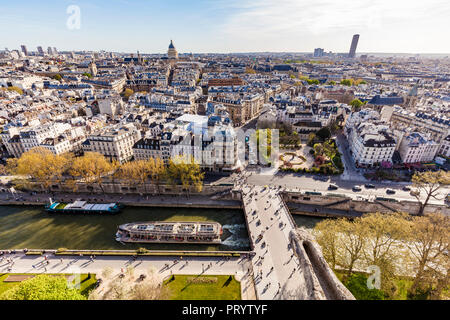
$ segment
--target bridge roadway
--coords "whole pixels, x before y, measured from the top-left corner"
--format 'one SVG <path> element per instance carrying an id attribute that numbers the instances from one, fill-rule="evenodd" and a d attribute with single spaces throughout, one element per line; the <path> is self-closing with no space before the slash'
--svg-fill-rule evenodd
<path id="1" fill-rule="evenodd" d="M 261 300 L 274 300 L 279 299 L 283 300 L 308 299 L 306 281 L 301 269 L 299 260 L 290 246 L 289 233 L 295 230 L 296 226 L 278 194 L 279 187 L 268 187 L 241 185 L 248 228 L 254 252 L 252 262 L 257 298 Z"/>

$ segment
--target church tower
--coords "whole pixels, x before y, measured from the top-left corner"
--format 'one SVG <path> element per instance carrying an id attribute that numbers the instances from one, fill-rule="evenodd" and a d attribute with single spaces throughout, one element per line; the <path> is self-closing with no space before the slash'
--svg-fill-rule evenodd
<path id="1" fill-rule="evenodd" d="M 171 39 L 171 42 L 169 46 L 168 53 L 168 58 L 171 59 L 178 59 L 178 53 L 174 45 L 173 46 L 173 42 Z"/>
<path id="2" fill-rule="evenodd" d="M 97 71 L 97 67 L 93 59 L 89 65 L 89 70 L 91 74 L 91 75 L 95 77 L 96 76 L 98 72 Z"/>

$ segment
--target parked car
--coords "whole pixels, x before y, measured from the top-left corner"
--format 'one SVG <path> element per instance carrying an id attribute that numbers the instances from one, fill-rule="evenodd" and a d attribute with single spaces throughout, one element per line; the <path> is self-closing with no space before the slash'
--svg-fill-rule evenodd
<path id="1" fill-rule="evenodd" d="M 351 189 L 355 192 L 359 192 L 362 191 L 362 188 L 358 186 L 355 186 Z"/>
<path id="2" fill-rule="evenodd" d="M 371 184 L 365 184 L 365 188 L 368 189 L 374 189 L 377 187 L 375 185 Z"/>
<path id="3" fill-rule="evenodd" d="M 388 194 L 395 194 L 396 192 L 396 191 L 391 189 L 387 189 L 386 192 Z"/>
<path id="4" fill-rule="evenodd" d="M 328 188 L 328 190 L 335 190 L 339 189 L 338 186 L 331 184 L 330 184 Z"/>

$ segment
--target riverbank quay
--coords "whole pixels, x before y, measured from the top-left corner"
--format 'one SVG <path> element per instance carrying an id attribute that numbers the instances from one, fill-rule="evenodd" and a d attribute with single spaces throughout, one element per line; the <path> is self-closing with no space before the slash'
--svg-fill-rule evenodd
<path id="1" fill-rule="evenodd" d="M 66 193 L 26 193 L 22 192 L 15 195 L 4 193 L 0 193 L 0 205 L 44 205 L 49 203 L 50 198 L 55 202 L 61 202 L 65 203 L 75 201 L 79 199 L 93 203 L 119 203 L 126 206 L 145 207 L 160 207 L 194 208 L 242 209 L 242 203 L 240 200 L 226 199 L 213 199 L 209 196 L 199 195 L 193 195 L 189 196 L 183 195 L 151 195 L 129 194 L 103 194 L 81 193 L 74 194 Z"/>
<path id="2" fill-rule="evenodd" d="M 53 251 L 44 255 L 27 255 L 22 251 L 17 251 L 13 254 L 6 254 L 0 262 L 0 272 L 15 274 L 96 274 L 97 279 L 102 278 L 102 272 L 107 269 L 112 270 L 113 277 L 118 276 L 131 268 L 138 275 L 153 270 L 161 282 L 173 275 L 231 275 L 241 282 L 241 299 L 246 300 L 256 300 L 256 295 L 254 289 L 253 279 L 250 274 L 250 265 L 249 258 L 245 255 L 237 257 L 214 257 L 178 256 L 171 257 L 157 256 L 140 256 L 136 257 L 122 256 L 97 256 L 75 255 L 59 256 Z"/>
<path id="3" fill-rule="evenodd" d="M 50 254 L 57 256 L 112 256 L 139 257 L 148 256 L 171 257 L 189 256 L 200 257 L 242 257 L 251 256 L 254 252 L 244 251 L 192 251 L 170 250 L 148 250 L 144 249 L 132 250 L 71 250 L 64 248 L 57 249 L 34 249 L 30 250 L 22 249 L 14 249 L 15 252 L 22 252 L 27 256 L 43 256 Z"/>
<path id="4" fill-rule="evenodd" d="M 325 218 L 343 218 L 341 217 L 352 218 L 359 217 L 365 214 L 377 212 L 385 213 L 400 212 L 406 212 L 414 216 L 419 210 L 419 203 L 412 201 L 400 201 L 388 198 L 373 197 L 369 200 L 365 199 L 355 200 L 349 197 L 338 195 L 320 195 L 306 194 L 299 192 L 283 192 L 282 196 L 287 204 L 292 215 L 304 215 Z M 450 207 L 446 205 L 428 204 L 425 208 L 425 213 L 441 213 L 450 217 Z"/>

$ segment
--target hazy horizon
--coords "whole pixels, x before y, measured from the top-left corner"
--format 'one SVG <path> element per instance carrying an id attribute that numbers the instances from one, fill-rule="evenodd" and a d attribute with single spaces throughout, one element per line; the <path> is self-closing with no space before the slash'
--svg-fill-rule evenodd
<path id="1" fill-rule="evenodd" d="M 110 1 L 100 0 L 43 0 L 39 2 L 24 0 L 19 3 L 10 2 L 2 4 L 0 11 L 0 26 L 4 30 L 10 30 L 2 35 L 1 48 L 19 49 L 22 44 L 26 45 L 29 51 L 36 51 L 36 46 L 42 46 L 44 50 L 50 46 L 62 51 L 90 51 L 139 52 L 151 54 L 165 53 L 172 38 L 179 53 L 261 53 L 265 52 L 282 53 L 311 53 L 317 47 L 324 48 L 326 52 L 348 53 L 353 34 L 360 34 L 357 53 L 418 54 L 450 54 L 448 20 L 450 13 L 450 3 L 446 0 L 361 0 L 356 2 L 352 0 L 318 0 L 313 2 L 305 0 L 194 0 L 190 1 L 176 0 L 114 0 Z"/>

